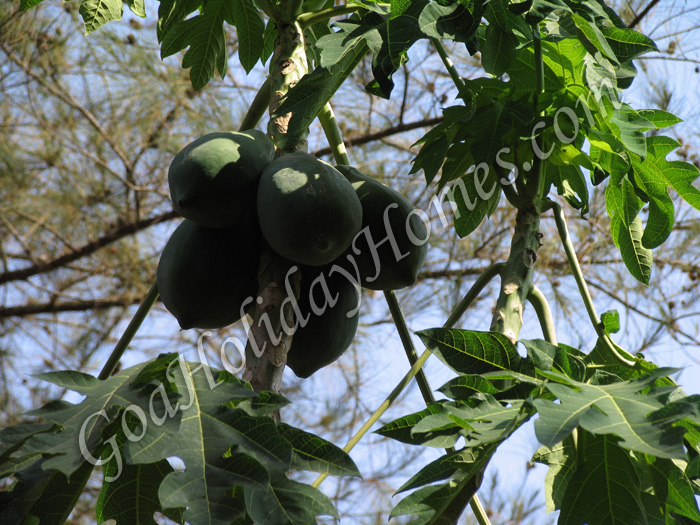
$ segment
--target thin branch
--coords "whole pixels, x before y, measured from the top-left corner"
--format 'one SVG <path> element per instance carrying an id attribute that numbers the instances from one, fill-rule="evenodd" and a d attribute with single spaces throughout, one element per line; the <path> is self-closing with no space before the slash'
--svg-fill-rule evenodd
<path id="1" fill-rule="evenodd" d="M 658 4 L 659 0 L 651 0 L 647 7 L 642 10 L 631 22 L 628 27 L 633 28 L 641 22 L 641 21 L 649 12 L 656 4 Z"/>
<path id="2" fill-rule="evenodd" d="M 400 125 L 387 128 L 378 132 L 368 134 L 354 138 L 347 138 L 343 141 L 346 147 L 358 146 L 404 132 L 425 127 L 430 127 L 438 124 L 443 121 L 443 117 L 442 116 Z M 313 152 L 313 155 L 319 157 L 331 154 L 333 149 L 326 147 Z"/>
<path id="3" fill-rule="evenodd" d="M 127 298 L 119 298 L 117 299 L 77 300 L 78 301 L 53 302 L 6 307 L 0 306 L 0 319 L 15 317 L 21 318 L 41 314 L 52 314 L 66 312 L 77 312 L 89 310 L 100 310 L 118 307 L 127 307 L 140 302 L 140 298 L 129 299 Z"/>
<path id="4" fill-rule="evenodd" d="M 122 238 L 157 224 L 171 220 L 179 216 L 177 212 L 173 210 L 159 215 L 117 227 L 112 231 L 107 233 L 101 237 L 82 246 L 75 250 L 60 256 L 50 261 L 36 263 L 29 267 L 17 270 L 10 271 L 0 274 L 0 284 L 18 280 L 25 280 L 30 277 L 36 275 L 49 272 L 76 260 L 91 254 L 99 249 L 112 243 Z"/>
<path id="5" fill-rule="evenodd" d="M 92 113 L 71 96 L 67 90 L 57 88 L 58 82 L 55 80 L 49 81 L 36 74 L 13 53 L 7 47 L 4 43 L 0 42 L 0 46 L 10 60 L 23 69 L 25 73 L 58 98 L 81 113 L 90 123 L 121 160 L 124 164 L 127 170 L 133 170 L 133 164 L 122 149 L 114 140 L 110 134 L 103 128 L 93 113 Z"/>

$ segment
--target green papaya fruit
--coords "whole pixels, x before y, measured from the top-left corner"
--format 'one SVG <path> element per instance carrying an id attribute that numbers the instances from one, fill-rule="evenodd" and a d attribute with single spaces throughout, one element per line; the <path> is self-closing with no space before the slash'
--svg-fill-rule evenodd
<path id="1" fill-rule="evenodd" d="M 242 317 L 241 304 L 249 297 L 255 297 L 258 288 L 257 275 L 260 253 L 260 235 L 254 216 L 229 228 L 210 228 L 185 220 L 176 228 L 162 252 L 157 269 L 157 284 L 160 296 L 167 310 L 176 318 L 183 329 L 196 328 L 220 328 L 234 323 Z"/>
<path id="2" fill-rule="evenodd" d="M 321 266 L 334 260 L 347 249 L 360 228 L 362 220 L 362 207 L 352 185 L 332 166 L 305 152 L 295 152 L 277 158 L 266 167 L 260 179 L 257 196 L 257 211 L 262 234 L 272 249 L 284 257 L 299 264 Z"/>
<path id="3" fill-rule="evenodd" d="M 375 290 L 392 290 L 410 286 L 415 283 L 419 271 L 425 260 L 427 252 L 427 243 L 416 243 L 427 239 L 427 231 L 421 218 L 411 212 L 413 208 L 404 196 L 376 180 L 365 175 L 352 166 L 341 165 L 336 167 L 351 183 L 362 206 L 362 230 L 368 228 L 375 250 L 370 245 L 370 241 L 364 233 L 358 235 L 352 245 L 339 260 L 339 264 L 349 268 L 348 258 L 353 257 L 356 263 L 362 287 Z M 388 228 L 385 223 L 384 216 L 388 209 Z M 389 234 L 394 241 L 386 240 Z M 409 229 L 413 236 L 413 240 L 409 235 Z"/>
<path id="4" fill-rule="evenodd" d="M 297 321 L 306 320 L 306 324 L 297 328 L 292 337 L 292 342 L 287 357 L 287 364 L 299 378 L 305 378 L 338 359 L 350 346 L 358 329 L 360 292 L 351 281 L 340 272 L 334 271 L 330 265 L 325 267 L 302 266 Z M 330 307 L 330 298 L 335 299 L 335 303 Z"/>
<path id="5" fill-rule="evenodd" d="M 168 177 L 171 197 L 174 207 L 183 217 L 203 226 L 214 228 L 231 226 L 243 216 L 251 213 L 254 206 L 258 183 L 262 171 L 274 159 L 275 147 L 271 140 L 260 130 L 250 130 L 243 132 L 215 132 L 202 136 L 188 145 L 175 156 L 169 168 Z"/>

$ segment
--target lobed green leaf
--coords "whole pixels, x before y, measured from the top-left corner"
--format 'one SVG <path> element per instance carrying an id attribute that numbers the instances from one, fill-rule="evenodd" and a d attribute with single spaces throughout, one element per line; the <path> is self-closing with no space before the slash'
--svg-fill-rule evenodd
<path id="1" fill-rule="evenodd" d="M 683 458 L 682 437 L 685 429 L 673 426 L 674 418 L 667 418 L 657 414 L 665 405 L 660 399 L 664 393 L 654 391 L 644 394 L 640 392 L 651 385 L 659 378 L 667 375 L 670 370 L 660 369 L 643 379 L 599 385 L 574 381 L 564 375 L 559 376 L 568 384 L 548 382 L 546 388 L 559 399 L 559 404 L 541 398 L 533 401 L 540 415 L 535 424 L 535 431 L 539 441 L 546 446 L 552 447 L 563 440 L 578 426 L 594 434 L 613 434 L 620 438 L 619 445 L 628 449 L 664 458 Z M 555 376 L 555 372 L 548 372 L 550 376 Z"/>
<path id="2" fill-rule="evenodd" d="M 292 445 L 294 453 L 292 461 L 292 467 L 331 475 L 346 476 L 356 476 L 361 477 L 359 470 L 349 455 L 342 449 L 320 437 L 283 423 L 277 425 L 281 436 L 289 441 Z"/>
<path id="3" fill-rule="evenodd" d="M 79 9 L 79 13 L 82 17 L 84 22 L 86 35 L 95 31 L 107 23 L 114 20 L 121 20 L 123 13 L 123 7 L 122 0 L 82 0 Z"/>
<path id="4" fill-rule="evenodd" d="M 449 367 L 461 374 L 480 374 L 486 372 L 501 370 L 509 370 L 520 372 L 524 366 L 523 361 L 512 342 L 502 334 L 494 332 L 482 332 L 456 329 L 434 328 L 421 331 L 417 333 L 427 348 Z"/>

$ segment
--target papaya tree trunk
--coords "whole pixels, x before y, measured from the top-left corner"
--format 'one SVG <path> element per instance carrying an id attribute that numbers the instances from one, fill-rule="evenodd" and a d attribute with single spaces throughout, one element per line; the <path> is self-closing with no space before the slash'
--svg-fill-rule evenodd
<path id="1" fill-rule="evenodd" d="M 292 342 L 294 322 L 294 308 L 289 293 L 291 289 L 294 302 L 299 298 L 300 271 L 292 272 L 293 264 L 265 247 L 261 258 L 258 275 L 259 290 L 253 314 L 253 320 L 246 349 L 246 370 L 243 376 L 256 391 L 270 391 L 279 392 L 288 352 Z M 278 115 L 274 114 L 286 94 L 308 71 L 303 32 L 294 14 L 282 13 L 277 20 L 277 36 L 271 64 L 269 83 L 271 92 L 269 111 L 271 116 L 268 126 L 268 134 L 277 147 L 277 156 L 296 151 L 307 151 L 306 134 L 295 144 L 288 140 L 287 132 L 292 114 Z M 279 421 L 279 413 L 272 416 Z"/>

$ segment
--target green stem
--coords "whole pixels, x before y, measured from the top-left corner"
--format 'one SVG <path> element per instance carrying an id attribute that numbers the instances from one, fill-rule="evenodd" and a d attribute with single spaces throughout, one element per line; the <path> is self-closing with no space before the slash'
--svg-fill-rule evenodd
<path id="1" fill-rule="evenodd" d="M 548 302 L 544 294 L 537 286 L 533 284 L 530 289 L 527 299 L 533 307 L 536 313 L 546 341 L 557 346 L 557 338 L 552 315 Z"/>
<path id="2" fill-rule="evenodd" d="M 470 501 L 470 505 L 473 512 L 479 524 L 480 525 L 490 525 L 490 521 L 487 513 L 476 493 L 475 492 Z"/>
<path id="3" fill-rule="evenodd" d="M 343 450 L 349 453 L 360 440 L 371 428 L 374 423 L 382 416 L 422 367 L 432 352 L 425 350 L 417 359 L 408 372 L 371 416 L 348 442 Z M 464 312 L 485 287 L 499 272 L 503 266 L 503 263 L 493 265 L 480 275 L 465 296 L 465 297 L 454 309 L 452 314 L 442 327 L 449 328 L 457 322 Z M 313 486 L 318 487 L 327 476 L 327 474 L 322 474 L 314 481 Z"/>
<path id="4" fill-rule="evenodd" d="M 405 389 L 427 360 L 431 354 L 430 350 L 425 350 L 402 379 L 387 397 L 383 403 L 378 407 L 370 417 L 354 435 L 343 448 L 344 451 L 349 453 L 361 439 L 371 428 Z M 313 482 L 312 486 L 317 488 L 329 474 L 323 473 Z"/>
<path id="5" fill-rule="evenodd" d="M 349 165 L 350 163 L 340 129 L 336 119 L 330 102 L 327 102 L 318 114 L 318 118 L 322 126 L 325 135 L 329 143 L 336 164 Z"/>
<path id="6" fill-rule="evenodd" d="M 307 28 L 318 22 L 325 21 L 338 16 L 342 16 L 346 14 L 351 14 L 359 10 L 361 6 L 353 5 L 344 5 L 342 6 L 336 6 L 326 9 L 321 10 L 316 12 L 304 13 L 299 16 L 297 20 L 303 29 Z"/>
<path id="7" fill-rule="evenodd" d="M 384 291 L 385 298 L 403 346 L 411 366 L 413 366 L 418 359 L 417 353 L 413 344 L 408 326 L 404 315 L 401 309 L 395 293 L 393 290 Z M 426 405 L 433 403 L 435 399 L 423 369 L 420 369 L 415 377 Z"/>
<path id="8" fill-rule="evenodd" d="M 408 359 L 412 367 L 419 360 L 411 338 L 409 329 L 407 325 L 406 320 L 395 293 L 392 289 L 391 291 L 385 291 L 385 297 Z M 435 401 L 433 394 L 424 371 L 421 367 L 416 374 L 416 379 L 423 398 L 426 405 L 429 405 Z M 488 517 L 477 495 L 473 494 L 469 501 L 472 509 L 480 525 L 489 525 Z M 450 447 L 445 450 L 448 453 L 454 452 L 454 448 Z"/>
<path id="9" fill-rule="evenodd" d="M 440 40 L 433 38 L 431 41 L 449 74 L 458 90 L 460 98 L 464 96 L 466 89 L 466 84 L 460 76 L 442 43 Z"/>
<path id="10" fill-rule="evenodd" d="M 544 65 L 543 60 L 541 35 L 538 22 L 532 25 L 533 36 L 533 40 L 536 88 L 533 103 L 536 112 L 539 105 L 540 95 L 544 93 Z M 527 183 L 527 194 L 532 198 L 543 197 L 545 180 L 544 167 L 544 163 L 539 155 L 534 155 L 532 171 L 533 175 L 533 179 Z M 541 135 L 535 139 L 538 145 L 540 151 L 545 151 Z M 540 110 L 539 115 L 544 117 L 544 113 Z"/>
<path id="11" fill-rule="evenodd" d="M 592 298 L 584 279 L 582 271 L 575 252 L 575 249 L 571 240 L 562 207 L 558 203 L 552 202 L 551 204 L 558 232 L 564 248 L 567 258 L 590 320 L 594 327 L 599 338 L 607 348 L 611 355 L 622 365 L 632 368 L 636 367 L 636 362 L 623 356 L 605 331 L 595 309 Z"/>
<path id="12" fill-rule="evenodd" d="M 102 369 L 97 379 L 104 380 L 109 378 L 117 366 L 121 358 L 143 322 L 158 297 L 158 291 L 157 284 L 153 283 L 128 325 Z"/>
<path id="13" fill-rule="evenodd" d="M 462 300 L 456 305 L 451 314 L 445 322 L 442 328 L 450 328 L 454 326 L 468 308 L 481 293 L 482 291 L 495 276 L 501 274 L 505 267 L 505 263 L 496 263 L 487 268 L 476 280 Z"/>
<path id="14" fill-rule="evenodd" d="M 271 79 L 268 77 L 258 91 L 253 101 L 240 126 L 240 130 L 243 131 L 253 129 L 256 127 L 268 109 L 271 98 Z"/>

